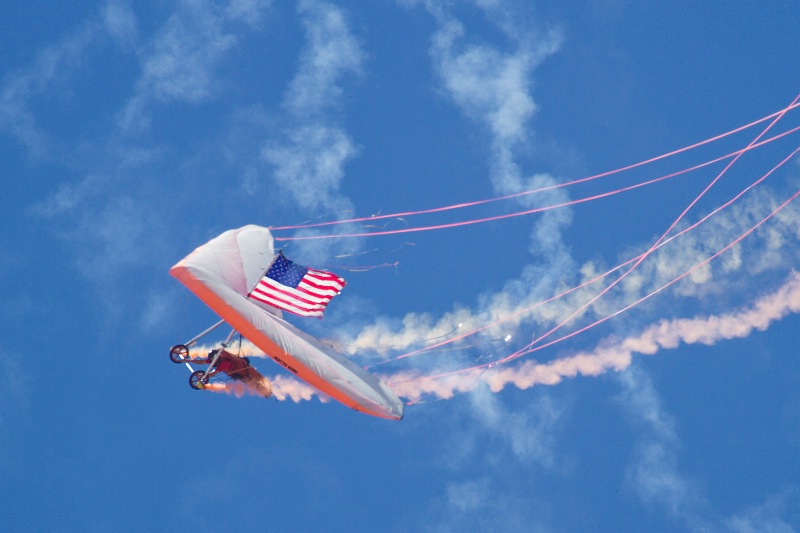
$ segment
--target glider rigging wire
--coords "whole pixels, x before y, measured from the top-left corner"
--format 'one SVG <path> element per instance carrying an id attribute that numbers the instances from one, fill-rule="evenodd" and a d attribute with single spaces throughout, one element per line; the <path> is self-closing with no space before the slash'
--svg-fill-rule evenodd
<path id="1" fill-rule="evenodd" d="M 337 225 L 370 222 L 382 219 L 408 217 L 449 211 L 517 198 L 580 184 L 632 170 L 701 147 L 730 136 L 772 119 L 770 125 L 752 142 L 744 148 L 691 167 L 643 182 L 587 197 L 558 204 L 482 218 L 433 225 L 367 232 L 301 235 L 281 237 L 275 236 L 276 241 L 285 241 L 382 236 L 450 228 L 487 222 L 528 215 L 556 208 L 565 207 L 603 198 L 650 185 L 700 169 L 718 162 L 733 158 L 729 166 L 745 153 L 797 132 L 800 127 L 796 127 L 764 140 L 760 140 L 763 135 L 788 112 L 800 106 L 800 102 L 796 99 L 791 104 L 782 110 L 724 133 L 679 149 L 636 163 L 583 178 L 499 197 L 468 202 L 430 209 L 339 220 L 294 225 L 269 227 L 273 231 L 297 229 L 310 229 Z"/>

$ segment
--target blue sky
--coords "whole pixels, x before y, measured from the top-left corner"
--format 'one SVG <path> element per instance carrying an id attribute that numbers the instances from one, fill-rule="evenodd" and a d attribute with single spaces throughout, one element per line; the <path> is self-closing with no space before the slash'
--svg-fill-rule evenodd
<path id="1" fill-rule="evenodd" d="M 171 265 L 220 232 L 252 223 L 270 227 L 421 210 L 508 195 L 614 170 L 712 138 L 786 109 L 799 94 L 800 4 L 790 1 L 698 3 L 463 1 L 200 1 L 143 3 L 105 1 L 0 4 L 0 156 L 3 166 L 0 333 L 0 529 L 11 531 L 660 531 L 787 532 L 800 530 L 800 361 L 797 356 L 800 297 L 796 273 L 800 213 L 791 202 L 711 263 L 694 268 L 742 236 L 798 191 L 797 134 L 792 134 L 713 165 L 622 194 L 495 222 L 377 237 L 293 240 L 297 236 L 350 233 L 364 223 L 275 232 L 290 258 L 342 274 L 349 284 L 320 321 L 296 319 L 296 325 L 337 342 L 361 364 L 396 356 L 459 331 L 490 324 L 604 273 L 713 213 L 707 221 L 649 254 L 637 267 L 507 320 L 444 350 L 373 367 L 391 381 L 489 362 L 590 326 L 574 336 L 484 372 L 394 386 L 411 402 L 401 423 L 375 419 L 318 398 L 294 402 L 191 391 L 185 369 L 168 362 L 168 349 L 215 323 L 215 315 L 167 273 Z M 668 159 L 586 183 L 442 214 L 385 219 L 389 230 L 492 217 L 611 192 L 713 160 L 797 127 L 799 111 L 791 109 L 769 128 L 770 120 Z M 728 202 L 787 158 L 786 162 L 729 206 Z M 257 367 L 272 378 L 282 370 L 266 359 Z"/>

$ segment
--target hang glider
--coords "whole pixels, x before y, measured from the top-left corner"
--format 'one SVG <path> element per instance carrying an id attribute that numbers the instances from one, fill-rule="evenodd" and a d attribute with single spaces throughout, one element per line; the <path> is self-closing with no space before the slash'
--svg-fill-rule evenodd
<path id="1" fill-rule="evenodd" d="M 170 273 L 216 313 L 226 323 L 284 368 L 328 396 L 358 411 L 378 417 L 397 420 L 403 418 L 403 403 L 386 384 L 351 361 L 345 356 L 284 320 L 280 308 L 304 316 L 321 316 L 327 302 L 344 287 L 344 280 L 335 276 L 326 278 L 327 273 L 299 266 L 274 251 L 272 235 L 268 229 L 253 224 L 227 231 L 198 248 L 170 269 Z M 171 358 L 183 359 L 182 351 L 217 326 L 213 326 L 189 342 L 172 348 Z M 214 364 L 210 364 L 204 375 L 198 375 L 196 381 L 200 386 L 213 370 Z M 277 278 L 277 286 L 273 294 L 263 286 Z M 304 285 L 316 285 L 316 290 Z M 289 304 L 278 300 L 290 300 Z"/>

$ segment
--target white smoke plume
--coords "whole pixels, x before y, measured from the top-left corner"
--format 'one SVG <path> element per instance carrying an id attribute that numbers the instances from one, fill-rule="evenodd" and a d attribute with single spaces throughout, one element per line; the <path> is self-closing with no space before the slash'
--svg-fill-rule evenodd
<path id="1" fill-rule="evenodd" d="M 752 305 L 734 312 L 686 319 L 661 320 L 647 328 L 640 334 L 617 340 L 608 339 L 593 350 L 582 352 L 545 363 L 530 360 L 518 365 L 492 368 L 479 377 L 494 392 L 499 392 L 511 384 L 522 390 L 538 385 L 556 385 L 565 379 L 579 376 L 597 376 L 610 371 L 623 371 L 630 366 L 634 354 L 653 355 L 664 349 L 676 349 L 682 344 L 698 344 L 712 345 L 722 340 L 746 337 L 756 330 L 763 331 L 772 323 L 792 313 L 800 312 L 800 274 L 794 271 L 777 291 L 760 298 Z M 428 393 L 445 398 L 474 385 L 477 373 L 473 372 L 467 375 L 454 375 L 441 380 L 406 381 L 394 384 L 394 390 L 404 397 L 415 400 Z"/>
<path id="2" fill-rule="evenodd" d="M 311 385 L 287 375 L 280 374 L 267 377 L 271 385 L 272 397 L 280 401 L 290 399 L 296 403 L 309 400 L 316 396 L 321 402 L 325 403 L 330 399 Z M 208 390 L 230 394 L 241 397 L 247 394 L 261 395 L 256 391 L 252 390 L 241 383 L 235 382 L 214 382 L 204 386 L 204 390 Z M 249 357 L 268 358 L 266 354 L 247 340 L 242 339 L 242 343 L 228 344 L 227 350 L 241 356 Z M 190 348 L 189 353 L 190 360 L 205 359 L 210 351 L 219 347 L 218 345 L 195 345 Z M 264 371 L 264 365 L 259 365 Z"/>
<path id="3" fill-rule="evenodd" d="M 609 338 L 599 343 L 596 348 L 544 363 L 531 360 L 520 363 L 500 365 L 484 370 L 477 370 L 436 378 L 425 377 L 417 370 L 406 370 L 380 377 L 390 385 L 395 393 L 413 403 L 430 396 L 440 399 L 449 399 L 457 394 L 469 391 L 479 383 L 485 383 L 492 392 L 496 393 L 511 385 L 523 390 L 539 385 L 557 385 L 565 379 L 581 376 L 594 377 L 611 371 L 622 372 L 630 366 L 634 355 L 653 355 L 663 350 L 676 349 L 682 344 L 696 344 L 713 345 L 721 341 L 745 337 L 756 331 L 764 331 L 772 323 L 792 313 L 800 313 L 800 274 L 793 271 L 783 285 L 775 291 L 758 299 L 751 305 L 732 312 L 700 317 L 661 320 L 651 325 L 638 334 L 619 339 Z M 297 403 L 317 397 L 324 402 L 328 401 L 327 396 L 321 394 L 313 387 L 290 376 L 277 375 L 269 378 L 273 384 L 275 397 L 280 400 L 290 399 Z M 258 348 L 245 341 L 238 350 L 241 355 L 266 357 Z M 205 356 L 208 347 L 197 347 L 192 350 L 192 357 Z"/>
<path id="4" fill-rule="evenodd" d="M 328 397 L 321 393 L 311 386 L 305 383 L 287 376 L 281 375 L 277 375 L 268 379 L 271 385 L 272 394 L 271 398 L 281 401 L 290 399 L 296 403 L 305 400 L 311 400 L 316 394 L 323 403 L 328 402 Z M 262 393 L 247 386 L 240 382 L 234 381 L 229 382 L 218 382 L 210 383 L 204 386 L 202 390 L 207 390 L 235 395 L 238 399 L 248 394 L 260 397 L 265 397 Z"/>

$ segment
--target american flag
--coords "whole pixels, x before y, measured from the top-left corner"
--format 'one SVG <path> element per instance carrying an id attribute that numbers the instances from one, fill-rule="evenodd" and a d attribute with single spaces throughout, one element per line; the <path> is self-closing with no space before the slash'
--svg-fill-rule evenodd
<path id="1" fill-rule="evenodd" d="M 253 299 L 300 316 L 316 316 L 321 317 L 328 302 L 335 296 L 340 293 L 345 284 L 343 279 L 331 273 L 301 266 L 289 260 L 280 252 L 274 259 L 264 275 L 248 296 Z"/>

